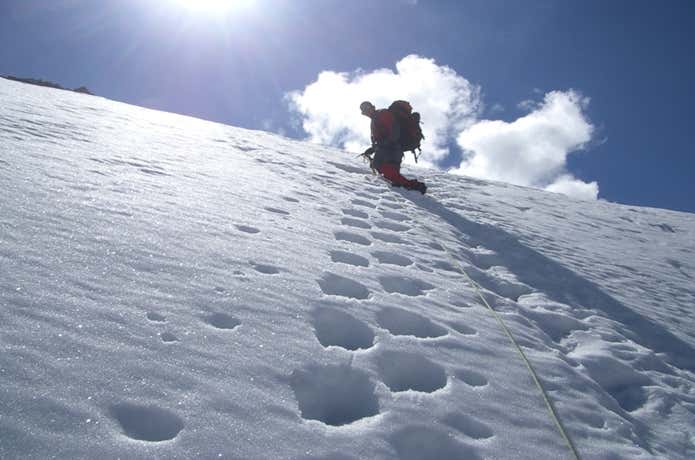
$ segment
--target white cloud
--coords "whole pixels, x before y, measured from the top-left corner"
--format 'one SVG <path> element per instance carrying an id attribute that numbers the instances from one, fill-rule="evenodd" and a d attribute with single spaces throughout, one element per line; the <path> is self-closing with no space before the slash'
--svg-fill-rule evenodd
<path id="1" fill-rule="evenodd" d="M 598 185 L 596 181 L 588 183 L 579 180 L 568 174 L 566 174 L 559 177 L 550 185 L 545 188 L 547 190 L 553 192 L 560 193 L 577 198 L 587 200 L 596 200 L 598 197 Z"/>
<path id="2" fill-rule="evenodd" d="M 562 92 L 554 91 L 545 95 L 543 102 L 530 113 L 512 122 L 481 120 L 460 133 L 457 140 L 464 153 L 464 159 L 456 172 L 479 178 L 497 180 L 515 184 L 542 188 L 582 198 L 596 198 L 598 191 L 597 183 L 587 184 L 571 176 L 566 170 L 566 158 L 571 152 L 579 150 L 591 140 L 594 128 L 582 113 L 589 101 L 574 91 Z"/>
<path id="3" fill-rule="evenodd" d="M 423 160 L 432 163 L 449 155 L 448 143 L 452 140 L 452 131 L 460 131 L 474 122 L 481 107 L 478 87 L 472 84 L 448 67 L 437 65 L 434 60 L 411 55 L 396 63 L 396 72 L 389 69 L 381 69 L 368 73 L 359 71 L 352 74 L 327 71 L 321 73 L 316 81 L 307 86 L 303 91 L 291 92 L 288 96 L 291 106 L 303 118 L 303 127 L 312 142 L 337 146 L 353 152 L 361 151 L 370 145 L 369 121 L 359 113 L 359 104 L 364 100 L 370 100 L 378 107 L 387 107 L 393 100 L 402 99 L 410 101 L 414 108 L 422 114 L 424 139 L 423 146 Z"/>
<path id="4" fill-rule="evenodd" d="M 567 155 L 580 150 L 592 140 L 594 128 L 584 114 L 589 100 L 574 91 L 555 91 L 546 93 L 542 101 L 525 101 L 521 104 L 529 110 L 528 114 L 511 122 L 478 119 L 483 109 L 479 88 L 447 66 L 440 66 L 432 59 L 411 55 L 396 63 L 396 70 L 380 69 L 371 72 L 357 71 L 352 73 L 322 72 L 315 81 L 302 90 L 289 93 L 287 98 L 292 110 L 300 116 L 303 128 L 312 142 L 335 146 L 354 152 L 360 152 L 370 145 L 369 121 L 360 114 L 358 107 L 361 101 L 370 100 L 378 107 L 385 107 L 396 99 L 407 99 L 422 116 L 424 136 L 422 163 L 433 166 L 452 155 L 449 146 L 456 142 L 464 152 L 463 161 L 451 172 L 545 189 L 584 199 L 595 199 L 598 194 L 597 182 L 586 183 L 572 176 L 566 169 Z M 412 157 L 406 154 L 405 161 L 412 161 Z"/>

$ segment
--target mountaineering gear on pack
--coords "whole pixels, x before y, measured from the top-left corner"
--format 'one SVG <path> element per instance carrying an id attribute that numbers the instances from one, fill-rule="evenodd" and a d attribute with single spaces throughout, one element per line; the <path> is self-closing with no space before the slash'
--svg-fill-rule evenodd
<path id="1" fill-rule="evenodd" d="M 409 102 L 402 100 L 396 100 L 389 106 L 388 111 L 393 114 L 395 122 L 399 127 L 399 136 L 398 141 L 402 150 L 412 152 L 417 163 L 418 155 L 415 150 L 421 151 L 421 142 L 424 138 L 420 125 L 420 113 L 412 111 L 412 107 Z"/>

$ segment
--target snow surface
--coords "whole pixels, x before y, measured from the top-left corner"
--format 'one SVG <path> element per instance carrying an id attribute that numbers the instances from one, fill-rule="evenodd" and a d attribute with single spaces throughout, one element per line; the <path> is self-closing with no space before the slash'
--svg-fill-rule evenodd
<path id="1" fill-rule="evenodd" d="M 499 312 L 533 363 L 582 459 L 695 458 L 695 217 L 690 214 L 600 202 L 575 201 L 561 195 L 420 169 L 408 170 L 430 184 L 429 195 L 390 188 L 350 154 L 324 147 L 87 96 L 0 80 L 0 458 L 139 459 L 555 459 L 571 457 L 527 369 L 461 269 L 478 283 L 486 300 Z"/>

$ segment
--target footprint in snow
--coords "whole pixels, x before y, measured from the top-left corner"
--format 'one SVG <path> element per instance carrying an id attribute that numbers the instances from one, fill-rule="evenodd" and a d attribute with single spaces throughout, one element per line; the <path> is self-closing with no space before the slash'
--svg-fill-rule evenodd
<path id="1" fill-rule="evenodd" d="M 342 209 L 343 214 L 358 218 L 365 219 L 366 219 L 370 216 L 367 213 L 359 210 L 349 209 Z"/>
<path id="2" fill-rule="evenodd" d="M 371 329 L 367 324 L 344 312 L 333 308 L 322 308 L 314 310 L 312 314 L 314 327 L 317 339 L 324 347 L 335 346 L 341 347 L 350 350 L 367 349 L 373 346 L 375 335 Z"/>
<path id="3" fill-rule="evenodd" d="M 265 207 L 264 209 L 267 211 L 278 214 L 283 215 L 289 215 L 291 214 L 287 211 L 286 210 L 272 207 Z"/>
<path id="4" fill-rule="evenodd" d="M 401 210 L 405 207 L 403 205 L 398 203 L 395 201 L 388 200 L 384 200 L 382 207 L 386 207 L 391 210 Z"/>
<path id="5" fill-rule="evenodd" d="M 166 321 L 166 317 L 158 313 L 154 312 L 149 312 L 145 315 L 149 321 L 156 322 L 164 322 Z"/>
<path id="6" fill-rule="evenodd" d="M 533 292 L 530 287 L 515 280 L 512 274 L 508 273 L 505 268 L 496 266 L 486 271 L 472 270 L 467 271 L 468 276 L 484 289 L 493 293 L 499 296 L 516 302 L 521 296 L 529 294 Z"/>
<path id="7" fill-rule="evenodd" d="M 380 327 L 388 330 L 391 334 L 395 335 L 414 336 L 418 338 L 434 338 L 443 336 L 447 334 L 447 330 L 441 326 L 437 325 L 427 318 L 415 313 L 400 308 L 392 307 L 383 307 L 377 314 L 377 321 Z"/>
<path id="8" fill-rule="evenodd" d="M 239 320 L 232 316 L 228 314 L 224 313 L 213 313 L 205 318 L 205 321 L 210 325 L 216 328 L 221 329 L 226 329 L 230 330 L 235 328 L 241 324 Z"/>
<path id="9" fill-rule="evenodd" d="M 374 195 L 369 193 L 361 192 L 363 191 L 357 191 L 359 192 L 355 192 L 355 195 L 365 199 L 370 200 L 374 198 Z"/>
<path id="10" fill-rule="evenodd" d="M 542 308 L 535 308 L 537 309 L 521 310 L 522 315 L 530 319 L 554 341 L 558 343 L 570 336 L 574 331 L 585 331 L 590 329 L 585 323 L 566 314 L 549 311 Z"/>
<path id="11" fill-rule="evenodd" d="M 350 242 L 366 246 L 368 246 L 372 244 L 370 240 L 365 237 L 361 235 L 350 232 L 342 231 L 335 231 L 334 234 L 336 240 Z"/>
<path id="12" fill-rule="evenodd" d="M 374 223 L 376 227 L 381 229 L 390 230 L 396 232 L 407 232 L 411 228 L 405 225 L 387 220 L 376 220 Z"/>
<path id="13" fill-rule="evenodd" d="M 255 227 L 244 225 L 235 225 L 236 228 L 240 231 L 251 234 L 255 234 L 260 232 L 260 229 L 259 229 Z"/>
<path id="14" fill-rule="evenodd" d="M 179 341 L 178 337 L 176 337 L 173 333 L 167 332 L 162 332 L 160 335 L 161 340 L 166 343 L 170 343 Z"/>
<path id="15" fill-rule="evenodd" d="M 376 205 L 370 202 L 364 200 L 358 199 L 354 199 L 350 201 L 353 205 L 366 207 L 374 209 L 376 208 Z"/>
<path id="16" fill-rule="evenodd" d="M 324 294 L 333 295 L 356 299 L 367 299 L 369 296 L 369 291 L 366 286 L 356 281 L 328 272 L 327 272 L 317 281 Z"/>
<path id="17" fill-rule="evenodd" d="M 434 260 L 432 264 L 433 268 L 441 270 L 460 274 L 460 270 L 458 268 L 448 261 L 444 260 Z"/>
<path id="18" fill-rule="evenodd" d="M 377 367 L 382 381 L 394 392 L 399 392 L 411 390 L 421 392 L 431 393 L 446 386 L 447 378 L 443 367 L 419 354 L 415 353 L 396 351 L 383 351 L 377 359 Z"/>
<path id="19" fill-rule="evenodd" d="M 407 257 L 406 257 L 394 252 L 380 251 L 375 251 L 371 253 L 380 263 L 401 266 L 405 266 L 412 265 L 413 261 Z"/>
<path id="20" fill-rule="evenodd" d="M 493 437 L 494 433 L 490 427 L 468 415 L 461 413 L 449 413 L 442 420 L 445 424 L 453 428 L 471 438 L 476 439 L 487 439 Z"/>
<path id="21" fill-rule="evenodd" d="M 342 263 L 354 266 L 369 267 L 369 260 L 363 257 L 349 252 L 337 250 L 330 251 L 331 261 L 338 263 Z"/>
<path id="22" fill-rule="evenodd" d="M 580 349 L 570 353 L 569 357 L 581 363 L 594 381 L 599 385 L 628 413 L 642 408 L 647 401 L 648 393 L 643 387 L 653 385 L 652 381 L 646 374 L 639 371 L 608 353 Z M 615 355 L 615 347 L 611 347 L 611 351 Z"/>
<path id="23" fill-rule="evenodd" d="M 665 232 L 670 233 L 676 233 L 676 231 L 670 225 L 661 223 L 662 224 L 648 224 L 652 227 L 655 227 L 660 229 Z"/>
<path id="24" fill-rule="evenodd" d="M 173 412 L 169 410 L 155 406 L 149 406 L 130 403 L 119 403 L 111 407 L 111 413 L 121 426 L 126 436 L 136 440 L 154 442 L 159 442 L 174 439 L 184 427 L 183 420 Z"/>
<path id="25" fill-rule="evenodd" d="M 369 223 L 359 219 L 345 217 L 341 219 L 341 223 L 346 226 L 354 227 L 358 228 L 367 229 L 371 229 L 372 227 Z"/>
<path id="26" fill-rule="evenodd" d="M 287 196 L 283 196 L 282 199 L 288 202 L 297 203 L 299 202 L 299 200 L 293 197 Z"/>
<path id="27" fill-rule="evenodd" d="M 482 458 L 474 448 L 458 441 L 448 433 L 425 426 L 411 425 L 393 434 L 389 441 L 396 451 L 399 460 L 478 460 Z"/>
<path id="28" fill-rule="evenodd" d="M 235 148 L 244 152 L 249 152 L 259 150 L 257 146 L 241 144 L 238 144 L 234 146 Z M 261 162 L 263 161 L 261 160 L 256 160 Z"/>
<path id="29" fill-rule="evenodd" d="M 257 272 L 265 274 L 272 275 L 280 273 L 280 271 L 277 267 L 270 265 L 253 263 L 252 261 L 251 265 Z"/>
<path id="30" fill-rule="evenodd" d="M 290 378 L 290 384 L 298 404 L 301 415 L 304 419 L 317 420 L 327 425 L 336 426 L 343 426 L 360 419 L 377 415 L 379 411 L 378 399 L 375 393 L 375 385 L 364 371 L 348 366 L 320 366 L 314 365 L 293 372 Z"/>
<path id="31" fill-rule="evenodd" d="M 393 234 L 374 231 L 370 233 L 375 239 L 389 243 L 402 244 L 408 244 L 407 242 L 398 236 Z"/>
<path id="32" fill-rule="evenodd" d="M 488 380 L 483 376 L 477 372 L 466 369 L 459 369 L 454 373 L 455 377 L 463 382 L 468 385 L 474 387 L 483 387 L 488 385 Z"/>
<path id="33" fill-rule="evenodd" d="M 410 220 L 410 218 L 406 215 L 398 212 L 385 210 L 383 210 L 379 212 L 383 217 L 397 222 L 404 222 Z"/>
<path id="34" fill-rule="evenodd" d="M 380 276 L 378 279 L 385 291 L 391 293 L 399 293 L 408 296 L 419 296 L 424 294 L 424 291 L 434 289 L 435 286 L 420 280 L 398 276 Z"/>

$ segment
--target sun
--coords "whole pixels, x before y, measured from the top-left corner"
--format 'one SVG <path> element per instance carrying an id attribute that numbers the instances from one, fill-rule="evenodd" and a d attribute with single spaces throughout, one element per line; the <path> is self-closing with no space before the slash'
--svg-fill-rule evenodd
<path id="1" fill-rule="evenodd" d="M 192 12 L 198 12 L 212 14 L 222 14 L 241 9 L 250 5 L 254 0 L 175 0 L 181 5 Z"/>

